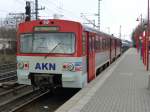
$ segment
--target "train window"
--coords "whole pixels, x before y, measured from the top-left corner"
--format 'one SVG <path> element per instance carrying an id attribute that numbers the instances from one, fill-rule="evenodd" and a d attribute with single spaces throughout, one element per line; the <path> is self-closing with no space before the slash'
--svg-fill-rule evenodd
<path id="1" fill-rule="evenodd" d="M 107 42 L 105 38 L 104 43 L 104 49 L 106 49 L 106 42 Z"/>
<path id="2" fill-rule="evenodd" d="M 24 52 L 25 53 L 33 52 L 32 51 L 32 35 L 30 34 L 23 34 L 25 35 L 21 35 L 20 44 L 21 42 L 20 50 Z M 22 45 L 22 43 L 23 43 L 23 44 Z M 28 47 L 27 48 L 27 46 L 28 46 Z"/>
<path id="3" fill-rule="evenodd" d="M 117 39 L 117 48 L 119 45 L 119 41 Z"/>
<path id="4" fill-rule="evenodd" d="M 102 38 L 100 37 L 99 41 L 100 45 L 99 43 L 100 49 L 101 51 L 102 49 Z"/>
<path id="5" fill-rule="evenodd" d="M 112 48 L 114 48 L 114 40 L 112 38 Z"/>
<path id="6" fill-rule="evenodd" d="M 111 39 L 109 37 L 109 49 L 111 45 Z"/>
<path id="7" fill-rule="evenodd" d="M 95 46 L 94 48 L 95 44 L 95 37 L 92 37 L 92 50 L 95 51 Z"/>
<path id="8" fill-rule="evenodd" d="M 110 39 L 108 37 L 107 42 L 107 50 L 110 46 Z"/>
<path id="9" fill-rule="evenodd" d="M 105 50 L 107 47 L 107 39 L 105 39 Z"/>
<path id="10" fill-rule="evenodd" d="M 113 41 L 114 43 L 114 45 L 113 43 L 115 49 L 115 40 Z"/>
<path id="11" fill-rule="evenodd" d="M 91 53 L 92 49 L 92 39 L 93 38 L 89 37 L 89 50 Z"/>
<path id="12" fill-rule="evenodd" d="M 96 43 L 97 45 L 96 39 L 95 37 L 94 40 L 94 49 L 97 50 Z"/>
<path id="13" fill-rule="evenodd" d="M 86 54 L 86 32 L 83 32 L 82 37 L 82 51 L 83 55 Z"/>
<path id="14" fill-rule="evenodd" d="M 104 51 L 105 47 L 105 39 L 102 39 L 102 48 Z"/>
<path id="15" fill-rule="evenodd" d="M 105 50 L 107 47 L 107 39 L 105 39 Z"/>
<path id="16" fill-rule="evenodd" d="M 109 47 L 109 39 L 107 37 L 107 50 Z"/>
<path id="17" fill-rule="evenodd" d="M 118 41 L 118 48 L 120 45 L 120 41 Z"/>
<path id="18" fill-rule="evenodd" d="M 113 48 L 115 48 L 115 40 L 113 40 Z"/>
<path id="19" fill-rule="evenodd" d="M 99 50 L 99 38 L 100 37 L 96 36 L 95 41 L 95 49 L 98 50 Z"/>
<path id="20" fill-rule="evenodd" d="M 65 53 L 69 54 L 74 53 L 75 49 L 75 34 L 73 33 L 36 33 L 33 35 L 29 35 L 31 36 L 24 34 L 22 34 L 20 39 L 21 41 L 21 47 L 20 51 L 23 53 Z"/>

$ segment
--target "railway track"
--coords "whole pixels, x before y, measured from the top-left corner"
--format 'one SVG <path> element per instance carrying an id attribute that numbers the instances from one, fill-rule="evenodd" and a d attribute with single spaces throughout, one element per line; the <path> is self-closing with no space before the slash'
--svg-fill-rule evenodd
<path id="1" fill-rule="evenodd" d="M 70 92 L 65 92 L 65 94 L 57 96 L 57 95 L 52 96 L 54 95 L 49 94 L 49 91 L 45 91 L 43 92 L 38 89 L 37 88 L 34 92 L 32 86 L 22 85 L 17 85 L 15 86 L 3 88 L 0 87 L 0 112 L 31 112 L 29 111 L 35 112 L 39 112 L 41 111 L 36 111 L 36 108 L 40 107 L 38 104 L 41 104 L 42 102 L 42 106 L 46 101 L 46 105 L 48 105 L 49 112 L 53 112 L 56 109 L 71 97 Z M 10 82 L 15 80 L 17 79 L 16 74 L 15 65 L 12 64 L 11 66 L 7 65 L 2 66 L 1 64 L 0 69 L 0 83 L 6 82 L 6 85 L 10 80 Z M 33 108 L 34 105 L 37 105 L 37 106 Z M 43 109 L 46 107 L 41 107 Z M 66 94 L 69 94 L 67 97 Z M 33 109 L 31 110 L 27 111 L 29 110 L 28 109 Z M 29 108 L 28 107 L 29 105 Z"/>
<path id="2" fill-rule="evenodd" d="M 47 93 L 45 92 L 41 92 L 41 91 L 37 89 L 33 91 L 32 87 L 30 86 L 24 85 L 20 85 L 16 87 L 14 87 L 11 89 L 5 90 L 5 91 L 3 90 L 0 94 L 0 112 L 11 112 L 15 111 L 20 108 L 29 103 L 30 102 L 34 101 L 34 100 L 43 95 Z"/>
<path id="3" fill-rule="evenodd" d="M 19 103 L 17 99 L 17 103 L 13 106 L 13 109 L 11 109 L 11 112 L 15 112 L 21 110 L 22 109 L 27 105 L 31 104 L 41 97 L 49 93 L 49 91 L 42 92 L 39 90 L 37 90 L 33 92 L 28 94 L 21 99 L 20 99 Z"/>
<path id="4" fill-rule="evenodd" d="M 65 90 L 65 92 L 62 90 L 56 91 L 58 92 L 54 94 L 50 94 L 50 91 L 45 91 L 43 92 L 38 89 L 37 88 L 34 92 L 31 86 L 23 85 L 18 85 L 13 88 L 9 89 L 0 88 L 0 112 L 53 112 L 74 95 L 79 90 L 72 91 L 71 88 L 68 92 L 68 90 Z M 44 109 L 48 110 L 50 111 L 45 111 Z M 39 111 L 40 110 L 42 111 Z"/>
<path id="5" fill-rule="evenodd" d="M 14 63 L 9 63 L 11 64 L 6 64 L 0 65 L 0 83 L 10 81 L 16 81 L 17 80 L 16 69 L 16 64 Z"/>
<path id="6" fill-rule="evenodd" d="M 78 89 L 59 89 L 57 92 L 56 90 L 54 94 L 50 94 L 50 92 L 38 98 L 32 102 L 14 111 L 15 112 L 53 112 L 57 109 L 68 100 L 75 94 L 80 90 Z"/>
<path id="7" fill-rule="evenodd" d="M 8 64 L 4 64 L 0 65 L 0 73 L 7 72 L 8 70 L 11 71 L 16 69 L 16 63 L 10 63 Z"/>
<path id="8" fill-rule="evenodd" d="M 0 73 L 0 83 L 12 80 L 14 81 L 17 80 L 16 70 L 12 70 L 14 71 L 4 72 L 6 73 Z"/>
<path id="9" fill-rule="evenodd" d="M 48 92 L 41 92 L 41 91 L 37 89 L 33 91 L 33 90 L 32 86 L 23 85 L 19 85 L 13 86 L 8 84 L 7 86 L 5 85 L 5 86 L 1 86 L 0 89 L 0 112 L 8 112 L 12 111 L 11 112 L 16 110 L 22 107 L 30 102 L 31 102 L 47 93 Z M 11 64 L 6 64 L 0 65 L 0 83 L 3 85 L 6 83 L 5 82 L 11 83 L 8 81 L 16 81 L 17 78 L 16 73 L 16 64 L 14 63 L 9 63 Z M 8 86 L 10 86 L 10 87 L 6 87 Z M 2 88 L 5 87 L 7 88 Z"/>

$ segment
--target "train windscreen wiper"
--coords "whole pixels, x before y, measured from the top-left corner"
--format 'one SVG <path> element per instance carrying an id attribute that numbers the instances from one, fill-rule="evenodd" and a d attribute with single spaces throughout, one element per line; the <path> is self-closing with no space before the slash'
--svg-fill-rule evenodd
<path id="1" fill-rule="evenodd" d="M 50 54 L 51 53 L 58 47 L 58 46 L 62 44 L 62 42 L 60 42 L 57 44 L 56 45 L 53 49 L 51 49 L 47 55 L 44 57 L 47 58 Z"/>

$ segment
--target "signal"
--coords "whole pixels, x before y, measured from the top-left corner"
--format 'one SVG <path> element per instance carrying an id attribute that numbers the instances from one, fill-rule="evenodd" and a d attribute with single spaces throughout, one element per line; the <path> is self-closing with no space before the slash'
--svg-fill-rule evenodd
<path id="1" fill-rule="evenodd" d="M 30 21 L 31 19 L 31 6 L 29 1 L 26 1 L 25 13 L 26 15 L 25 21 Z"/>

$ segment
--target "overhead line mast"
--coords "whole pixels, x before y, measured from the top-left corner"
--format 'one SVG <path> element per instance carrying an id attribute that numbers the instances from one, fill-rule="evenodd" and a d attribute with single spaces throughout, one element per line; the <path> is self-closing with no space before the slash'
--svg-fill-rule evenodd
<path id="1" fill-rule="evenodd" d="M 35 11 L 36 21 L 38 18 L 38 0 L 35 0 Z"/>
<path id="2" fill-rule="evenodd" d="M 103 0 L 98 0 L 98 28 L 100 31 L 100 1 L 101 1 Z"/>
<path id="3" fill-rule="evenodd" d="M 38 0 L 35 0 L 35 19 L 37 20 L 39 16 L 38 17 L 39 11 L 40 10 L 44 10 L 46 8 L 44 7 L 39 8 L 38 5 Z"/>

